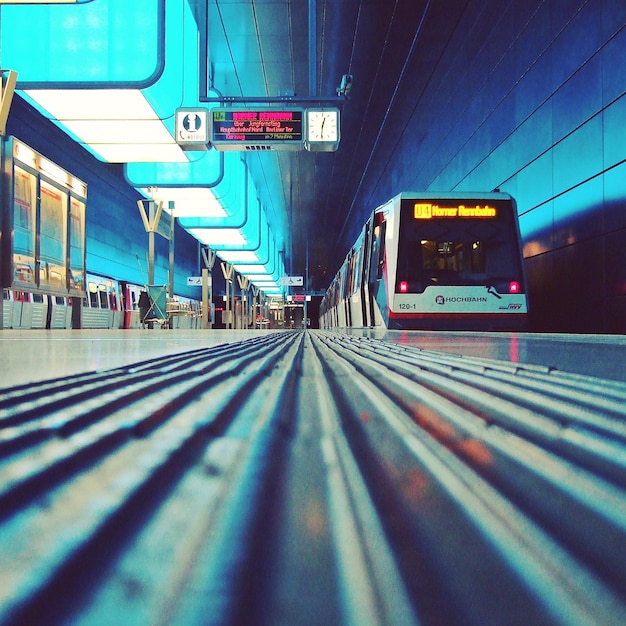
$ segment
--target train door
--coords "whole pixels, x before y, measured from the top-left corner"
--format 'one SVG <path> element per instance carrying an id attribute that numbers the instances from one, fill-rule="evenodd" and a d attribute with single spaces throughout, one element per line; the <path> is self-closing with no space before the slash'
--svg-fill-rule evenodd
<path id="1" fill-rule="evenodd" d="M 20 291 L 13 291 L 13 302 L 10 327 L 16 329 L 28 329 L 32 328 L 41 329 L 46 329 L 47 306 L 47 302 L 44 295 Z"/>
<path id="2" fill-rule="evenodd" d="M 346 327 L 353 327 L 351 300 L 350 298 L 352 286 L 352 275 L 353 251 L 350 251 L 348 259 L 345 265 L 345 274 L 343 282 L 343 298 L 345 303 L 346 313 Z"/>
<path id="3" fill-rule="evenodd" d="M 108 308 L 110 312 L 110 323 L 109 327 L 117 329 L 122 328 L 123 319 L 122 318 L 123 312 L 121 308 L 119 293 L 119 284 L 117 281 L 107 280 L 106 284 L 107 288 L 108 304 Z"/>
<path id="4" fill-rule="evenodd" d="M 343 266 L 337 275 L 335 290 L 335 296 L 337 316 L 337 327 L 346 327 L 346 312 L 345 303 L 343 298 L 344 288 L 344 277 L 342 272 Z"/>
<path id="5" fill-rule="evenodd" d="M 82 312 L 82 324 L 83 328 L 91 328 L 95 329 L 110 328 L 112 324 L 111 310 L 109 310 L 107 289 L 106 285 L 101 278 L 93 276 L 88 276 L 87 288 L 87 295 L 84 300 L 84 304 Z"/>
<path id="6" fill-rule="evenodd" d="M 363 279 L 363 266 L 366 255 L 364 248 L 365 227 L 351 252 L 349 267 L 349 284 L 348 295 L 350 303 L 351 313 L 350 318 L 351 326 L 356 327 L 368 326 L 365 317 L 364 295 Z"/>
<path id="7" fill-rule="evenodd" d="M 30 311 L 29 307 L 24 305 L 24 301 L 30 297 L 29 292 L 16 291 L 12 291 L 13 299 L 12 315 L 11 316 L 10 327 L 14 329 L 25 328 L 30 328 L 30 315 L 26 314 L 24 316 L 24 326 L 22 323 L 22 313 L 24 309 Z"/>
<path id="8" fill-rule="evenodd" d="M 363 321 L 363 326 L 373 326 L 373 317 L 371 314 L 373 306 L 371 299 L 371 294 L 368 282 L 370 262 L 371 260 L 371 232 L 372 218 L 365 224 L 365 230 L 363 248 L 363 257 L 361 269 L 361 278 L 360 282 L 361 302 Z"/>
<path id="9" fill-rule="evenodd" d="M 121 306 L 123 313 L 123 328 L 127 329 L 140 328 L 141 324 L 139 316 L 139 308 L 138 306 L 139 294 L 141 290 L 139 286 L 124 282 L 119 284 L 122 297 Z"/>
<path id="10" fill-rule="evenodd" d="M 383 213 L 379 213 L 374 215 L 374 225 L 372 233 L 371 251 L 370 258 L 368 284 L 369 289 L 370 323 L 371 326 L 380 326 L 383 322 L 383 316 L 388 315 L 388 309 L 387 296 L 384 283 L 386 223 Z"/>
<path id="11" fill-rule="evenodd" d="M 67 298 L 63 296 L 56 296 L 48 295 L 47 298 L 48 308 L 47 315 L 46 328 L 53 329 L 64 329 L 67 325 Z"/>
<path id="12" fill-rule="evenodd" d="M 120 294 L 121 302 L 120 304 L 122 312 L 122 328 L 127 329 L 129 328 L 130 320 L 130 292 L 128 283 L 124 282 L 120 282 Z"/>
<path id="13" fill-rule="evenodd" d="M 31 314 L 31 328 L 42 329 L 47 328 L 48 304 L 47 297 L 42 294 L 31 294 L 32 299 L 31 304 L 32 313 Z"/>
<path id="14" fill-rule="evenodd" d="M 78 297 L 67 297 L 66 320 L 66 328 L 71 329 L 81 329 L 81 324 L 80 319 L 82 311 L 82 307 L 81 305 L 82 299 Z"/>

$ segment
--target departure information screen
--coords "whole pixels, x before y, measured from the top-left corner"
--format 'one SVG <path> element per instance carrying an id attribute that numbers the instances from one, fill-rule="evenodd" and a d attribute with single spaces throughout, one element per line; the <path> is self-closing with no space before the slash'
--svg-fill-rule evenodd
<path id="1" fill-rule="evenodd" d="M 274 108 L 258 109 L 216 108 L 211 110 L 211 141 L 216 149 L 248 149 L 247 146 L 274 146 L 278 149 L 301 149 L 303 140 L 303 108 L 276 109 Z"/>
<path id="2" fill-rule="evenodd" d="M 438 204 L 425 202 L 415 202 L 413 215 L 415 219 L 452 218 L 479 218 L 486 219 L 497 217 L 497 208 L 488 204 L 472 204 L 472 205 L 445 203 Z"/>

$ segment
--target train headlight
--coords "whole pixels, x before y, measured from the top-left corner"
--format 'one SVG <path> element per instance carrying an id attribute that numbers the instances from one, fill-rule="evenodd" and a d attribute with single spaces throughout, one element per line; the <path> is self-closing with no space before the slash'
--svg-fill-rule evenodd
<path id="1" fill-rule="evenodd" d="M 515 281 L 511 281 L 509 285 L 509 293 L 512 294 L 516 294 L 520 292 L 520 286 L 519 282 Z"/>
<path id="2" fill-rule="evenodd" d="M 398 286 L 399 288 L 399 292 L 402 293 L 407 293 L 408 291 L 408 282 L 406 281 L 400 281 Z"/>

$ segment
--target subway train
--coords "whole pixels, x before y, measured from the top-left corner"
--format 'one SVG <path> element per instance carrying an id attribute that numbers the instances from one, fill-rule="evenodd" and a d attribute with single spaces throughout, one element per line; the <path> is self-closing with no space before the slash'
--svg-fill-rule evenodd
<path id="1" fill-rule="evenodd" d="M 143 287 L 128 282 L 88 273 L 86 277 L 86 296 L 81 300 L 80 328 L 91 329 L 122 329 L 141 328 L 139 298 Z M 73 309 L 71 297 L 38 293 L 26 290 L 3 289 L 3 328 L 24 329 L 61 329 L 77 327 L 78 322 L 72 320 Z M 180 296 L 171 299 L 167 298 L 165 315 L 148 311 L 148 317 L 156 319 L 158 323 L 170 325 L 174 328 L 199 328 L 201 324 L 201 302 Z"/>
<path id="2" fill-rule="evenodd" d="M 2 289 L 2 328 L 20 329 L 107 328 L 141 328 L 139 296 L 144 282 L 140 259 L 146 252 L 147 236 L 139 213 L 130 214 L 128 206 L 136 206 L 139 193 L 126 182 L 118 168 L 112 168 L 80 152 L 79 158 L 71 156 L 77 147 L 64 136 L 58 137 L 41 152 L 13 135 L 2 145 L 5 164 L 0 206 L 0 225 L 10 236 L 0 237 L 0 285 Z M 157 293 L 161 307 L 148 309 L 149 315 L 164 326 L 191 328 L 197 326 L 200 306 L 190 288 L 182 284 L 182 277 L 197 272 L 197 244 L 188 233 L 174 223 L 180 243 L 174 268 L 177 285 L 176 296 L 168 300 L 164 288 Z M 155 242 L 155 270 L 162 279 L 170 270 L 168 262 L 170 247 L 169 238 L 161 235 Z M 48 135 L 40 128 L 41 135 L 29 137 L 39 144 L 43 135 L 48 141 Z M 26 122 L 20 128 L 30 129 Z"/>
<path id="3" fill-rule="evenodd" d="M 437 330 L 495 330 L 520 331 L 526 329 L 529 308 L 515 199 L 505 193 L 427 193 L 405 192 L 397 195 L 374 210 L 328 289 L 320 306 L 320 328 L 378 327 L 392 329 Z"/>

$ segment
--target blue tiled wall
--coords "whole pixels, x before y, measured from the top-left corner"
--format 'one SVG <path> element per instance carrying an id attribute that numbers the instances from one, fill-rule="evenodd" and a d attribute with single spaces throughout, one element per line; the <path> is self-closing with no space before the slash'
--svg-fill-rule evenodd
<path id="1" fill-rule="evenodd" d="M 470 0 L 449 42 L 441 50 L 436 73 L 421 82 L 427 86 L 416 94 L 418 74 L 407 71 L 414 85 L 405 80 L 398 86 L 397 103 L 411 114 L 398 121 L 398 149 L 371 195 L 382 200 L 401 189 L 462 190 L 487 191 L 497 187 L 517 197 L 533 311 L 532 320 L 534 330 L 626 333 L 626 78 L 626 3 L 621 0 L 512 0 Z M 437 46 L 436 34 L 426 33 L 417 56 Z"/>

